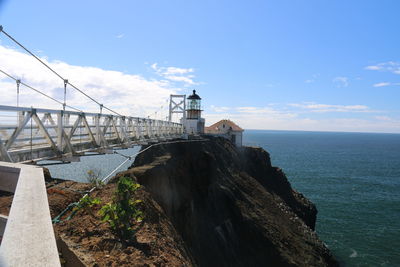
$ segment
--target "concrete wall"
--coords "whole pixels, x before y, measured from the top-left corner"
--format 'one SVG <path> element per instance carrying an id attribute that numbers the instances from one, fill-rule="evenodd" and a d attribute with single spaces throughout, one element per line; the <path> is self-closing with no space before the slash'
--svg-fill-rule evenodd
<path id="1" fill-rule="evenodd" d="M 44 178 L 43 169 L 39 167 L 12 163 L 0 162 L 0 173 L 2 173 L 0 183 L 5 181 L 7 185 L 1 188 L 11 191 L 14 187 L 14 195 L 9 215 L 5 227 L 0 248 L 0 266 L 60 266 L 60 263 L 53 229 L 50 214 Z M 10 182 L 12 179 L 17 183 L 15 187 Z"/>
<path id="2" fill-rule="evenodd" d="M 232 134 L 233 134 L 237 137 L 235 138 L 236 140 L 235 144 L 237 147 L 241 147 L 242 145 L 242 132 L 232 132 Z"/>
<path id="3" fill-rule="evenodd" d="M 191 134 L 195 134 L 204 133 L 204 128 L 205 120 L 201 118 L 202 119 L 185 119 L 187 120 L 183 123 L 185 127 L 186 131 L 186 133 Z"/>

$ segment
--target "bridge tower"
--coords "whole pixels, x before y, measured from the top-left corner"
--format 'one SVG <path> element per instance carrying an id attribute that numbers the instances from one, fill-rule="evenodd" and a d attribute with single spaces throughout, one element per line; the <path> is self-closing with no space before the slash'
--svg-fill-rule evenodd
<path id="1" fill-rule="evenodd" d="M 186 115 L 186 95 L 170 95 L 169 112 L 169 120 L 171 123 L 173 114 L 179 113 L 183 114 L 182 115 L 181 121 L 185 121 Z"/>

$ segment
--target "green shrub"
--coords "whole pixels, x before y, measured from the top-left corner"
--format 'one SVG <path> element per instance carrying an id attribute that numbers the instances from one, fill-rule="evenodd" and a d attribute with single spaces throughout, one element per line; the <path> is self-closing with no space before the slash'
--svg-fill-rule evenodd
<path id="1" fill-rule="evenodd" d="M 117 184 L 117 188 L 114 194 L 113 201 L 105 205 L 100 209 L 99 213 L 102 217 L 102 221 L 108 223 L 112 231 L 125 243 L 136 243 L 136 239 L 135 235 L 143 219 L 143 214 L 138 207 L 138 204 L 142 202 L 141 200 L 135 200 L 134 197 L 135 192 L 140 188 L 140 185 L 136 183 L 129 177 L 121 177 Z"/>
<path id="2" fill-rule="evenodd" d="M 87 171 L 86 175 L 86 179 L 87 181 L 95 186 L 100 186 L 104 184 L 101 180 L 100 175 L 101 177 L 101 171 L 97 169 L 91 169 Z"/>
<path id="3" fill-rule="evenodd" d="M 74 207 L 73 212 L 70 217 L 72 217 L 77 211 L 82 210 L 87 211 L 85 212 L 91 216 L 91 217 L 96 218 L 95 214 L 93 212 L 93 206 L 101 204 L 101 202 L 99 198 L 93 198 L 88 195 L 86 195 L 77 203 L 78 204 Z M 98 225 L 93 222 L 89 219 L 89 220 L 93 225 L 98 226 Z"/>

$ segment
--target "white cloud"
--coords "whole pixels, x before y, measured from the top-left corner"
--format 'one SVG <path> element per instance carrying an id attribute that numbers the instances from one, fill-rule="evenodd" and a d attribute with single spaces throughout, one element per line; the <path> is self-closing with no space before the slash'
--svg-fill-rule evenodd
<path id="1" fill-rule="evenodd" d="M 240 107 L 217 107 L 213 105 L 209 108 L 211 112 L 220 113 L 226 114 L 228 112 L 231 114 L 252 114 L 266 116 L 272 116 L 282 118 L 292 118 L 297 116 L 296 114 L 283 110 L 276 109 L 269 106 L 270 107 L 254 107 L 250 106 Z"/>
<path id="2" fill-rule="evenodd" d="M 211 105 L 210 109 L 212 112 L 216 112 L 217 113 L 230 111 L 232 109 L 229 107 L 216 107 L 218 106 Z"/>
<path id="3" fill-rule="evenodd" d="M 175 75 L 179 74 L 181 75 L 189 73 L 193 73 L 194 71 L 194 69 L 190 68 L 187 69 L 174 67 L 166 67 L 165 70 L 165 75 Z M 151 65 L 154 66 L 154 65 L 155 64 Z"/>
<path id="4" fill-rule="evenodd" d="M 365 69 L 370 70 L 380 70 L 383 68 L 381 66 L 375 65 L 371 65 L 373 66 L 369 66 L 365 67 Z"/>
<path id="5" fill-rule="evenodd" d="M 257 114 L 265 116 L 272 116 L 278 118 L 292 118 L 298 116 L 294 113 L 288 112 L 284 110 L 280 110 L 269 107 L 238 107 L 234 109 L 239 113 L 244 114 Z"/>
<path id="6" fill-rule="evenodd" d="M 305 83 L 314 83 L 316 80 L 320 75 L 318 74 L 314 74 L 313 73 L 312 78 L 308 79 L 305 80 Z"/>
<path id="7" fill-rule="evenodd" d="M 393 121 L 393 119 L 387 116 L 375 116 L 373 117 L 377 120 L 384 121 Z"/>
<path id="8" fill-rule="evenodd" d="M 400 85 L 400 83 L 385 82 L 381 82 L 379 83 L 373 84 L 374 87 L 383 87 L 396 85 L 396 86 Z"/>
<path id="9" fill-rule="evenodd" d="M 115 37 L 118 39 L 120 39 L 124 37 L 124 34 L 122 33 L 120 34 L 119 34 Z"/>
<path id="10" fill-rule="evenodd" d="M 288 129 L 294 130 L 303 129 L 309 125 L 314 123 L 314 121 L 310 119 L 306 118 L 293 118 L 275 115 L 260 114 L 252 113 L 221 113 L 217 114 L 213 113 L 205 113 L 206 125 L 210 125 L 222 119 L 228 119 L 232 120 L 236 123 L 243 128 L 248 129 L 281 129 L 283 130 Z"/>
<path id="11" fill-rule="evenodd" d="M 167 75 L 169 76 L 165 76 L 163 77 L 171 81 L 178 82 L 182 82 L 188 85 L 193 85 L 195 84 L 192 79 L 192 76 L 186 76 L 188 77 L 183 76 Z"/>
<path id="12" fill-rule="evenodd" d="M 400 64 L 399 62 L 389 61 L 390 62 L 386 62 L 375 64 L 377 65 L 372 65 L 365 67 L 366 70 L 383 71 L 391 72 L 395 74 L 400 74 Z"/>
<path id="13" fill-rule="evenodd" d="M 338 87 L 347 87 L 349 84 L 348 80 L 350 80 L 346 77 L 340 76 L 339 77 L 335 77 L 333 80 L 333 81 L 337 86 Z"/>
<path id="14" fill-rule="evenodd" d="M 370 114 L 381 112 L 371 110 L 368 106 L 362 105 L 336 105 L 312 103 L 282 104 L 264 107 L 247 106 L 239 107 L 217 107 L 213 106 L 204 113 L 206 120 L 206 125 L 210 125 L 222 119 L 229 119 L 233 121 L 243 128 L 248 129 L 302 130 L 313 131 L 340 131 L 363 132 L 395 132 L 400 133 L 400 119 L 391 118 L 384 115 L 376 115 L 370 116 Z M 322 116 L 316 112 L 340 112 L 339 117 Z M 363 113 L 361 114 L 355 114 L 353 113 Z"/>
<path id="15" fill-rule="evenodd" d="M 377 116 L 369 118 L 365 118 L 361 119 L 357 118 L 314 118 L 298 116 L 286 116 L 284 112 L 277 111 L 276 113 L 273 112 L 268 114 L 248 113 L 232 113 L 228 112 L 224 113 L 205 113 L 206 125 L 210 125 L 222 119 L 228 119 L 232 120 L 244 129 L 287 130 L 325 131 L 337 131 L 360 132 L 385 132 L 400 133 L 400 121 L 398 118 L 397 120 L 383 116 Z"/>
<path id="16" fill-rule="evenodd" d="M 392 84 L 389 82 L 379 82 L 381 83 L 377 83 L 372 86 L 376 87 L 382 87 L 389 86 Z"/>
<path id="17" fill-rule="evenodd" d="M 100 102 L 122 114 L 134 116 L 146 116 L 154 112 L 164 105 L 164 110 L 158 112 L 158 118 L 164 118 L 168 112 L 167 107 L 165 103 L 170 94 L 174 94 L 180 89 L 174 87 L 169 83 L 164 80 L 150 80 L 140 75 L 130 74 L 87 66 L 78 66 L 59 61 L 49 61 L 45 58 L 40 58 L 73 84 Z M 55 98 L 62 101 L 63 97 L 63 81 L 53 74 L 36 60 L 24 53 L 0 45 L 0 52 L 1 64 L 0 68 L 13 76 Z M 63 108 L 54 101 L 49 100 L 25 87 L 21 85 L 20 106 L 27 106 L 42 107 L 57 109 Z M 99 107 L 90 100 L 69 86 L 67 88 L 67 104 L 89 112 L 99 112 Z M 0 105 L 16 105 L 16 86 L 15 82 L 0 73 Z"/>
<path id="18" fill-rule="evenodd" d="M 276 87 L 281 85 L 278 83 L 267 83 L 269 84 L 265 84 L 265 87 L 271 88 Z"/>
<path id="19" fill-rule="evenodd" d="M 193 74 L 195 69 L 191 68 L 187 68 L 169 67 L 161 67 L 156 63 L 155 63 L 151 65 L 151 67 L 160 77 L 162 77 L 167 80 L 174 82 L 179 82 L 183 83 L 184 86 L 190 86 L 199 84 L 194 81 L 195 76 Z"/>
<path id="20" fill-rule="evenodd" d="M 290 103 L 292 104 L 288 104 L 288 106 L 295 107 L 308 110 L 308 111 L 313 112 L 325 113 L 326 112 L 372 112 L 368 106 L 362 105 L 334 105 L 328 104 L 306 103 Z"/>

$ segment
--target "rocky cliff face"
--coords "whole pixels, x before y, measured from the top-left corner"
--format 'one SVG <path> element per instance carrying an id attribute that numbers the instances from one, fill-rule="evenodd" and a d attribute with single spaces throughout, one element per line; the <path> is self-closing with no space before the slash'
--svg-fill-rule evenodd
<path id="1" fill-rule="evenodd" d="M 261 148 L 244 147 L 240 151 L 224 138 L 211 138 L 201 141 L 166 144 L 150 148 L 137 157 L 133 167 L 129 170 L 160 205 L 181 237 L 196 265 L 203 266 L 333 266 L 338 265 L 329 251 L 319 239 L 314 231 L 317 211 L 314 205 L 302 195 L 294 190 L 281 170 L 271 166 L 269 154 Z"/>

